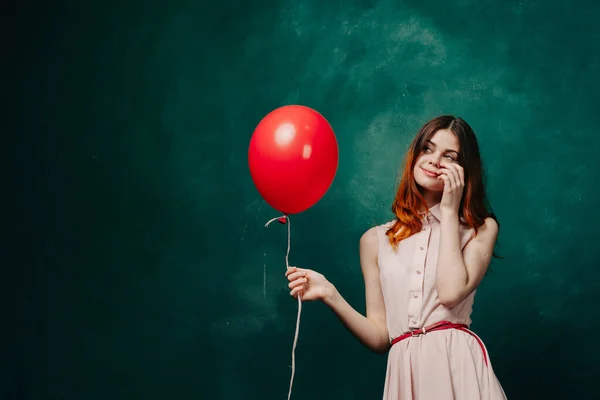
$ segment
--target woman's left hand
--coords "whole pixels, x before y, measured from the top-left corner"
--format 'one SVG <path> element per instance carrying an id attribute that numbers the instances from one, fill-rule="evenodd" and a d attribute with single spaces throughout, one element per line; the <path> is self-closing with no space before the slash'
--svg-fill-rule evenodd
<path id="1" fill-rule="evenodd" d="M 464 171 L 462 167 L 455 163 L 441 162 L 440 174 L 438 178 L 444 181 L 444 186 L 442 199 L 440 205 L 441 209 L 447 212 L 458 213 L 462 197 L 465 184 L 464 181 Z"/>

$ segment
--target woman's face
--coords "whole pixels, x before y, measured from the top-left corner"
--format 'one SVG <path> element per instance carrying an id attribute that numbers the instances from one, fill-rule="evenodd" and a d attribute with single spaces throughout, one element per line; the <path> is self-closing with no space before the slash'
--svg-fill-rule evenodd
<path id="1" fill-rule="evenodd" d="M 425 144 L 417 160 L 413 171 L 416 183 L 426 191 L 433 192 L 442 192 L 444 187 L 443 181 L 438 178 L 440 169 L 443 163 L 458 163 L 460 147 L 458 139 L 454 133 L 446 129 L 440 129 Z"/>

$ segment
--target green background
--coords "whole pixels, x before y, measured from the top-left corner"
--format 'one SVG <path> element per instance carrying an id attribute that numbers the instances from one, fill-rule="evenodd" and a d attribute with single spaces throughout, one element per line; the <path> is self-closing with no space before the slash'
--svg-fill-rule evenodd
<path id="1" fill-rule="evenodd" d="M 107 1 L 23 3 L 12 9 L 7 58 L 16 68 L 6 78 L 7 87 L 16 89 L 5 110 L 15 123 L 3 147 L 6 240 L 2 241 L 4 328 L 2 390 L 6 399 L 286 399 L 297 304 L 288 294 L 285 270 L 286 229 L 280 225 L 262 226 L 278 213 L 263 202 L 250 180 L 246 152 L 253 129 L 267 112 L 285 104 L 303 104 L 321 111 L 334 128 L 340 145 L 340 165 L 334 184 L 318 205 L 292 219 L 292 264 L 316 269 L 328 277 L 355 308 L 364 311 L 363 283 L 358 260 L 358 239 L 370 226 L 389 220 L 398 169 L 409 140 L 426 120 L 446 112 L 464 117 L 476 130 L 487 170 L 491 203 L 502 224 L 498 252 L 505 258 L 494 262 L 477 295 L 472 327 L 486 342 L 495 370 L 510 399 L 592 398 L 600 376 L 598 336 L 600 277 L 597 229 L 600 79 L 600 3 L 592 1 L 505 0 L 309 1 Z M 298 348 L 294 399 L 378 399 L 382 393 L 386 359 L 361 347 L 323 304 L 304 304 Z"/>

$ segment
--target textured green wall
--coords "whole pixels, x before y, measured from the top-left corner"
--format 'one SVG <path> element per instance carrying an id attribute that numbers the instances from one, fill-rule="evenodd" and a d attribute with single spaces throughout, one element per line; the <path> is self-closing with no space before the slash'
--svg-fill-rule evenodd
<path id="1" fill-rule="evenodd" d="M 476 298 L 473 329 L 486 341 L 496 372 L 510 399 L 590 398 L 599 376 L 597 341 L 600 279 L 597 229 L 600 79 L 600 4 L 592 1 L 423 0 L 393 1 L 146 1 L 122 0 L 19 5 L 15 26 L 16 96 L 16 136 L 6 147 L 10 178 L 5 192 L 11 238 L 1 244 L 8 300 L 4 349 L 8 361 L 1 383 L 7 399 L 285 399 L 297 306 L 284 280 L 286 228 L 276 224 L 265 230 L 263 223 L 279 214 L 263 202 L 251 182 L 247 166 L 247 147 L 254 127 L 266 113 L 284 104 L 303 104 L 321 111 L 334 127 L 340 144 L 340 166 L 333 187 L 313 209 L 292 218 L 292 263 L 322 271 L 359 310 L 364 310 L 363 285 L 358 259 L 358 238 L 369 226 L 387 221 L 399 166 L 406 146 L 422 122 L 446 112 L 464 117 L 477 132 L 489 178 L 490 201 L 502 224 L 498 252 L 506 258 L 495 261 Z M 293 399 L 380 399 L 386 360 L 363 349 L 322 304 L 304 304 Z"/>

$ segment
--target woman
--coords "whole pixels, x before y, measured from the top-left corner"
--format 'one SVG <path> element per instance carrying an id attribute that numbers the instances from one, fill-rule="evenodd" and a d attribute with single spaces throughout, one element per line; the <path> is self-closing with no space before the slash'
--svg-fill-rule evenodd
<path id="1" fill-rule="evenodd" d="M 360 238 L 360 260 L 366 288 L 366 317 L 353 309 L 323 275 L 313 270 L 292 267 L 286 272 L 292 297 L 300 295 L 304 301 L 321 300 L 330 307 L 348 329 L 364 345 L 379 354 L 389 352 L 383 399 L 388 400 L 408 399 L 433 400 L 506 399 L 505 394 L 493 371 L 485 346 L 475 334 L 468 329 L 476 289 L 486 272 L 492 256 L 499 229 L 495 216 L 487 208 L 480 153 L 474 132 L 463 119 L 450 116 L 440 116 L 425 124 L 414 139 L 408 151 L 405 167 L 392 209 L 396 219 L 385 224 L 371 228 Z"/>

